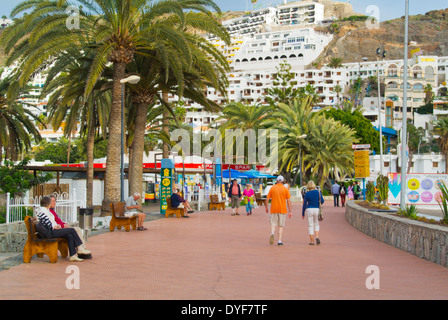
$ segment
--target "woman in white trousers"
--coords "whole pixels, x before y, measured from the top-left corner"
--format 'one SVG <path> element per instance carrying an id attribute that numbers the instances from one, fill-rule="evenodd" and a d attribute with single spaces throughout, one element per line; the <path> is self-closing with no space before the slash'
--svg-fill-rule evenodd
<path id="1" fill-rule="evenodd" d="M 317 190 L 314 181 L 309 181 L 307 185 L 308 192 L 306 193 L 303 201 L 302 212 L 302 219 L 304 219 L 306 213 L 308 220 L 308 228 L 310 239 L 309 245 L 314 245 L 314 241 L 315 239 L 318 246 L 321 243 L 319 237 L 319 222 L 318 218 L 319 212 L 319 200 L 322 205 L 324 201 L 321 191 Z"/>

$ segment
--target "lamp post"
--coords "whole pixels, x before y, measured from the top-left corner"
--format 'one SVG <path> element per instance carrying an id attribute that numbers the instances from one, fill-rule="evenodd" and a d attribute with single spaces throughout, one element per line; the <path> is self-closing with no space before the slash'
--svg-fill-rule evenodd
<path id="1" fill-rule="evenodd" d="M 379 47 L 376 52 L 377 58 L 377 75 L 378 95 L 378 124 L 379 128 L 380 144 L 380 173 L 382 176 L 383 170 L 383 154 L 382 137 L 382 133 L 381 112 L 381 92 L 380 83 L 379 62 L 379 57 L 385 58 L 387 52 L 383 50 Z"/>
<path id="2" fill-rule="evenodd" d="M 121 202 L 124 202 L 124 106 L 124 98 L 125 94 L 124 93 L 125 85 L 126 83 L 135 84 L 139 82 L 141 77 L 137 76 L 131 76 L 120 80 L 121 86 L 121 96 L 122 100 L 121 107 L 121 177 L 120 181 L 121 187 Z"/>
<path id="3" fill-rule="evenodd" d="M 298 137 L 299 139 L 299 188 L 303 187 L 302 186 L 302 163 L 301 146 L 301 140 L 306 138 L 307 136 L 308 135 L 304 134 Z"/>
<path id="4" fill-rule="evenodd" d="M 405 24 L 404 47 L 404 67 L 403 65 L 404 75 L 403 79 L 404 83 L 403 91 L 402 124 L 402 141 L 401 156 L 402 160 L 401 171 L 401 184 L 400 207 L 401 209 L 405 210 L 406 206 L 406 162 L 407 128 L 407 93 L 408 71 L 407 73 L 408 65 L 408 36 L 409 14 L 409 0 L 405 0 Z"/>

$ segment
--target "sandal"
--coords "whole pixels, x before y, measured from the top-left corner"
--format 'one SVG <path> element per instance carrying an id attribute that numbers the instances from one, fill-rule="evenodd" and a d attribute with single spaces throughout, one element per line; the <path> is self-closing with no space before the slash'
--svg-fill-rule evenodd
<path id="1" fill-rule="evenodd" d="M 309 245 L 314 245 L 314 243 L 309 243 Z"/>

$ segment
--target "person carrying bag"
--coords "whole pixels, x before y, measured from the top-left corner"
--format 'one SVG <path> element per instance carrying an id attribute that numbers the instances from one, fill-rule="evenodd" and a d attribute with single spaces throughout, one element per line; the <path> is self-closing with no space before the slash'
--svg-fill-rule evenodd
<path id="1" fill-rule="evenodd" d="M 304 198 L 302 209 L 302 219 L 304 219 L 306 213 L 308 220 L 308 228 L 310 239 L 309 245 L 314 245 L 314 241 L 315 239 L 318 246 L 321 242 L 319 238 L 319 221 L 323 221 L 322 206 L 324 200 L 321 191 L 317 190 L 314 181 L 309 181 L 307 185 L 308 192 L 306 194 Z"/>

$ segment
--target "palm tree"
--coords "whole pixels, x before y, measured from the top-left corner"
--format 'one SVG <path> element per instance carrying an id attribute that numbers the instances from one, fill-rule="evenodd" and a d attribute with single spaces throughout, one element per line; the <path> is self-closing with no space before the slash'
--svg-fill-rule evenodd
<path id="1" fill-rule="evenodd" d="M 244 143 L 244 139 L 235 138 L 237 143 L 234 144 L 233 139 L 226 138 L 226 130 L 239 130 L 233 132 L 238 135 L 239 132 L 244 135 L 253 133 L 257 138 L 259 135 L 259 130 L 266 128 L 267 120 L 271 117 L 270 113 L 273 107 L 271 105 L 253 104 L 252 105 L 241 102 L 236 102 L 228 104 L 222 111 L 222 114 L 215 120 L 219 123 L 221 119 L 226 121 L 218 127 L 221 134 L 222 141 L 221 142 L 225 153 L 230 153 L 230 149 L 234 155 L 236 150 L 244 150 L 245 159 L 249 159 L 249 150 L 255 150 L 255 153 L 250 155 L 251 157 L 258 152 L 256 149 L 258 145 L 251 145 Z M 238 159 L 238 163 L 246 162 L 242 159 Z"/>
<path id="2" fill-rule="evenodd" d="M 306 149 L 306 145 L 307 141 L 298 137 L 309 134 L 311 120 L 319 114 L 312 111 L 313 101 L 313 96 L 304 96 L 300 99 L 296 99 L 291 104 L 278 104 L 277 110 L 271 116 L 266 125 L 274 129 L 278 130 L 278 152 L 279 172 L 284 171 L 286 176 L 295 170 L 296 173 L 293 179 L 293 185 L 299 173 L 298 167 L 304 168 L 303 163 L 303 155 Z"/>
<path id="3" fill-rule="evenodd" d="M 334 87 L 333 91 L 336 95 L 337 101 L 336 105 L 339 106 L 340 106 L 340 99 L 339 97 L 342 92 L 343 92 L 343 88 L 338 84 Z"/>
<path id="4" fill-rule="evenodd" d="M 37 142 L 41 140 L 40 134 L 33 121 L 39 124 L 44 125 L 42 121 L 28 109 L 23 108 L 23 106 L 7 97 L 7 93 L 13 78 L 12 75 L 0 81 L 0 163 L 2 158 L 2 150 L 5 149 L 5 159 L 18 160 L 18 156 L 22 151 L 24 149 L 28 151 L 31 147 L 32 141 L 33 137 Z"/>
<path id="5" fill-rule="evenodd" d="M 343 172 L 349 171 L 353 162 L 351 148 L 354 139 L 354 131 L 336 121 L 326 119 L 321 112 L 313 112 L 312 105 L 312 97 L 308 96 L 300 100 L 298 99 L 289 105 L 279 104 L 277 111 L 272 114 L 272 119 L 267 124 L 278 130 L 279 136 L 278 148 L 279 156 L 279 165 L 280 171 L 284 170 L 285 173 L 296 172 L 293 182 L 294 184 L 299 172 L 298 167 L 304 168 L 304 171 L 308 170 L 317 180 L 322 185 L 332 170 L 339 170 Z M 305 134 L 307 135 L 306 139 L 300 139 L 299 137 Z"/>
<path id="6" fill-rule="evenodd" d="M 352 144 L 356 142 L 355 131 L 333 119 L 325 119 L 323 116 L 321 119 L 315 118 L 311 123 L 311 128 L 309 137 L 307 137 L 307 151 L 304 157 L 305 166 L 305 170 L 310 169 L 312 173 L 316 178 L 321 187 L 328 179 L 330 172 L 337 172 L 343 174 L 351 173 L 353 170 L 353 157 Z"/>
<path id="7" fill-rule="evenodd" d="M 184 25 L 172 27 L 173 16 L 183 23 L 185 21 L 184 10 L 191 10 L 205 12 L 207 7 L 220 10 L 212 0 L 181 0 L 175 1 L 163 0 L 148 4 L 148 0 L 78 0 L 71 3 L 64 1 L 46 1 L 28 0 L 18 5 L 12 12 L 12 17 L 29 9 L 30 13 L 20 19 L 3 34 L 1 43 L 5 45 L 5 50 L 9 55 L 8 62 L 22 58 L 20 66 L 23 72 L 19 82 L 23 86 L 34 72 L 55 60 L 66 50 L 76 46 L 81 50 L 88 47 L 94 50 L 95 55 L 86 84 L 84 96 L 88 96 L 109 62 L 113 65 L 113 77 L 112 102 L 109 125 L 109 139 L 106 172 L 105 197 L 103 203 L 103 211 L 109 211 L 109 203 L 120 201 L 120 162 L 121 108 L 121 80 L 126 76 L 126 66 L 133 61 L 136 55 L 140 55 L 149 50 L 163 51 L 168 46 L 176 48 L 187 61 L 191 61 L 191 53 L 184 36 Z M 79 17 L 79 29 L 69 30 L 66 26 L 68 7 L 74 4 L 83 5 Z"/>
<path id="8" fill-rule="evenodd" d="M 174 48 L 167 47 L 163 55 L 155 51 L 147 52 L 145 56 L 137 57 L 129 67 L 129 71 L 141 74 L 142 79 L 138 84 L 131 86 L 133 101 L 136 107 L 132 148 L 133 152 L 130 167 L 132 174 L 130 186 L 130 193 L 138 192 L 142 184 L 142 166 L 146 121 L 146 116 L 148 112 L 148 106 L 157 100 L 161 103 L 163 110 L 163 128 L 166 136 L 169 136 L 169 113 L 173 115 L 173 119 L 177 122 L 176 116 L 165 96 L 169 93 L 200 103 L 206 111 L 216 112 L 220 110 L 220 106 L 206 97 L 203 87 L 213 87 L 224 95 L 227 84 L 226 72 L 230 71 L 226 59 L 217 49 L 203 38 L 191 32 L 191 28 L 205 32 L 211 32 L 229 42 L 228 32 L 210 15 L 200 12 L 190 12 L 185 15 L 185 25 L 189 28 L 183 33 L 189 45 L 192 58 L 191 62 L 187 60 Z M 163 141 L 165 158 L 170 146 L 169 142 Z M 181 24 L 173 18 L 172 25 Z M 162 90 L 162 95 L 158 94 Z"/>
<path id="9" fill-rule="evenodd" d="M 341 58 L 336 57 L 332 57 L 331 56 L 330 61 L 327 65 L 329 68 L 336 69 L 342 67 L 342 63 L 343 59 Z"/>
<path id="10" fill-rule="evenodd" d="M 438 138 L 436 139 L 442 153 L 444 154 L 445 158 L 445 171 L 447 174 L 448 170 L 448 160 L 447 162 L 448 156 L 448 117 L 442 117 L 433 123 L 434 127 L 433 128 L 433 133 L 434 135 L 438 135 Z"/>
<path id="11" fill-rule="evenodd" d="M 424 89 L 425 95 L 425 104 L 430 104 L 433 99 L 434 95 L 433 90 L 433 88 L 431 84 L 427 84 Z"/>
<path id="12" fill-rule="evenodd" d="M 50 95 L 47 106 L 49 114 L 48 119 L 51 123 L 53 127 L 59 127 L 65 121 L 64 134 L 70 137 L 72 130 L 80 124 L 80 132 L 82 136 L 86 136 L 87 172 L 87 207 L 93 206 L 93 188 L 94 170 L 93 166 L 94 158 L 94 149 L 95 137 L 101 133 L 104 139 L 106 137 L 111 98 L 110 93 L 111 86 L 108 78 L 103 78 L 97 81 L 91 93 L 86 97 L 84 95 L 85 85 L 84 80 L 88 75 L 92 61 L 92 55 L 87 52 L 80 52 L 76 50 L 69 51 L 63 58 L 58 60 L 53 68 L 49 72 L 46 83 L 42 92 L 42 96 Z M 111 70 L 106 70 L 105 75 L 111 74 Z"/>

